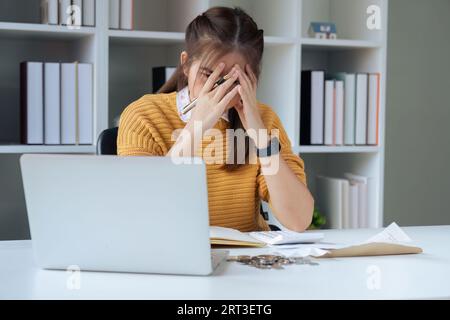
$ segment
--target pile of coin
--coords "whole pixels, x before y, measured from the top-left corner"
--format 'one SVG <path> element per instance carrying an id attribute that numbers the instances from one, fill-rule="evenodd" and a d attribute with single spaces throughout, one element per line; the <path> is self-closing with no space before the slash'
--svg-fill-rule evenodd
<path id="1" fill-rule="evenodd" d="M 282 255 L 268 254 L 263 255 L 252 256 L 248 255 L 229 256 L 227 261 L 231 261 L 258 268 L 259 269 L 284 269 L 283 266 L 295 264 L 300 265 L 308 265 L 317 266 L 318 264 L 317 262 L 313 262 L 310 257 L 287 257 Z"/>

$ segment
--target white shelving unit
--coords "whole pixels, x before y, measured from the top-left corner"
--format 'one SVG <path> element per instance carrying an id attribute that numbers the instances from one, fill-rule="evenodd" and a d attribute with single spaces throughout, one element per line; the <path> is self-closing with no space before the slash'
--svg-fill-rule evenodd
<path id="1" fill-rule="evenodd" d="M 94 64 L 94 132 L 97 136 L 103 130 L 114 125 L 114 121 L 128 104 L 151 91 L 152 85 L 151 70 L 152 66 L 177 65 L 183 48 L 185 27 L 194 17 L 213 5 L 240 6 L 250 14 L 264 31 L 266 45 L 264 54 L 258 99 L 272 106 L 281 119 L 292 142 L 293 148 L 305 160 L 309 185 L 314 194 L 314 174 L 341 175 L 345 170 L 375 178 L 378 186 L 376 192 L 371 195 L 377 207 L 378 222 L 382 224 L 384 160 L 384 133 L 387 14 L 387 0 L 146 0 L 135 0 L 135 31 L 109 30 L 108 23 L 109 2 L 96 0 L 96 27 L 73 30 L 60 26 L 39 25 L 39 0 L 5 0 L 0 3 L 0 100 L 0 177 L 11 164 L 6 161 L 16 161 L 21 153 L 95 153 L 95 146 L 20 146 L 19 109 L 19 63 L 26 60 L 71 62 L 77 60 Z M 301 70 L 318 68 L 331 71 L 362 72 L 381 72 L 380 146 L 354 146 L 336 147 L 299 145 Z M 307 29 L 311 21 L 331 21 L 336 23 L 338 30 L 338 40 L 308 39 Z M 382 30 L 371 31 L 366 27 L 367 7 L 374 4 L 381 8 Z M 0 210 L 8 210 L 5 214 L 14 215 L 16 210 L 23 210 L 24 206 L 4 205 L 9 200 L 0 194 Z M 21 181 L 6 181 L 16 186 L 17 192 L 21 192 Z M 18 173 L 14 179 L 21 180 Z"/>

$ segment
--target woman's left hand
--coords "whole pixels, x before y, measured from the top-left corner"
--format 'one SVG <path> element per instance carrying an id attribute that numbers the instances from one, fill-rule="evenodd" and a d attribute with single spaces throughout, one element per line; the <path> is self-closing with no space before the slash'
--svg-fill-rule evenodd
<path id="1" fill-rule="evenodd" d="M 241 69 L 239 65 L 235 65 L 238 72 L 238 77 L 240 84 L 239 94 L 241 99 L 239 104 L 235 106 L 245 130 L 258 148 L 265 148 L 268 143 L 268 134 L 261 117 L 258 107 L 256 95 L 257 85 L 257 79 L 252 70 L 249 64 L 246 64 L 245 71 Z"/>

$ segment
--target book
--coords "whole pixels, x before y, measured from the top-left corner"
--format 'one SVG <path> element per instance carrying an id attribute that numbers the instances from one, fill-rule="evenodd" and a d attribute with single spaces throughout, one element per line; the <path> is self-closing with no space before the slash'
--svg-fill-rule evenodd
<path id="1" fill-rule="evenodd" d="M 323 233 L 315 232 L 310 232 L 302 233 L 290 231 L 273 231 L 251 232 L 242 232 L 235 229 L 216 226 L 210 226 L 210 243 L 213 245 L 229 246 L 248 247 L 264 247 L 268 245 L 281 245 L 288 244 L 311 243 L 319 241 L 323 239 Z"/>
<path id="2" fill-rule="evenodd" d="M 49 145 L 58 145 L 61 143 L 60 136 L 60 63 L 45 63 L 44 66 L 44 144 Z"/>
<path id="3" fill-rule="evenodd" d="M 62 63 L 61 66 L 61 144 L 68 145 L 75 145 L 77 137 L 77 72 L 77 67 L 75 63 Z"/>
<path id="4" fill-rule="evenodd" d="M 96 7 L 95 9 L 96 4 L 95 0 L 83 0 L 83 24 L 84 26 L 95 27 L 95 23 Z"/>
<path id="5" fill-rule="evenodd" d="M 368 75 L 366 74 L 357 74 L 356 79 L 356 102 L 355 125 L 355 145 L 365 145 L 367 141 L 367 97 Z"/>
<path id="6" fill-rule="evenodd" d="M 356 79 L 356 75 L 352 73 L 346 73 L 340 72 L 335 74 L 335 78 L 344 82 L 344 145 L 355 145 L 355 97 Z"/>
<path id="7" fill-rule="evenodd" d="M 335 80 L 325 80 L 325 92 L 324 115 L 324 144 L 330 146 L 335 145 Z"/>
<path id="8" fill-rule="evenodd" d="M 324 142 L 323 133 L 324 97 L 324 71 L 310 71 L 306 70 L 302 71 L 301 100 L 301 113 L 300 136 L 300 145 L 322 145 Z"/>
<path id="9" fill-rule="evenodd" d="M 21 124 L 21 144 L 33 144 L 40 145 L 44 143 L 44 114 L 43 79 L 43 63 L 39 62 L 22 62 L 20 65 L 20 88 Z"/>
<path id="10" fill-rule="evenodd" d="M 127 30 L 133 30 L 134 28 L 134 21 L 133 16 L 134 12 L 134 0 L 121 0 L 120 3 L 120 29 Z"/>
<path id="11" fill-rule="evenodd" d="M 358 185 L 355 181 L 349 180 L 349 208 L 348 217 L 349 215 L 348 225 L 344 225 L 344 228 L 358 228 L 358 201 L 359 197 L 358 190 Z"/>
<path id="12" fill-rule="evenodd" d="M 317 176 L 316 195 L 316 199 L 318 206 L 325 216 L 327 220 L 326 227 L 333 229 L 342 229 L 344 225 L 344 216 L 347 223 L 348 217 L 348 210 L 349 204 L 348 200 L 349 196 L 349 181 L 345 179 L 321 176 Z"/>
<path id="13" fill-rule="evenodd" d="M 44 24 L 57 25 L 58 23 L 58 0 L 41 0 L 41 23 Z"/>
<path id="14" fill-rule="evenodd" d="M 110 0 L 109 3 L 109 28 L 112 29 L 119 29 L 120 27 L 120 0 Z"/>
<path id="15" fill-rule="evenodd" d="M 72 19 L 71 4 L 72 6 L 71 0 L 59 0 L 59 21 L 61 25 L 72 25 Z"/>
<path id="16" fill-rule="evenodd" d="M 367 130 L 367 145 L 378 145 L 378 137 L 379 133 L 378 130 L 379 124 L 379 120 L 380 86 L 380 73 L 369 74 L 368 85 L 368 97 Z"/>
<path id="17" fill-rule="evenodd" d="M 74 26 L 82 26 L 84 23 L 83 19 L 84 21 L 83 10 L 84 12 L 83 4 L 83 0 L 72 0 L 72 21 Z"/>
<path id="18" fill-rule="evenodd" d="M 353 183 L 358 185 L 358 228 L 377 228 L 378 224 L 373 194 L 376 192 L 375 179 L 371 177 L 368 177 L 349 173 L 345 173 L 344 176 Z"/>
<path id="19" fill-rule="evenodd" d="M 156 93 L 172 76 L 176 70 L 176 67 L 162 66 L 160 67 L 153 67 L 152 70 L 152 77 L 153 93 Z"/>
<path id="20" fill-rule="evenodd" d="M 79 144 L 88 145 L 93 145 L 93 64 L 79 63 L 78 66 L 77 79 L 78 83 L 77 87 L 78 100 L 77 98 L 78 106 L 78 135 L 77 140 Z"/>
<path id="21" fill-rule="evenodd" d="M 340 80 L 335 80 L 335 98 L 334 100 L 335 104 L 334 109 L 335 107 L 335 124 L 334 128 L 335 132 L 334 131 L 335 139 L 335 145 L 340 146 L 344 145 L 344 82 Z"/>

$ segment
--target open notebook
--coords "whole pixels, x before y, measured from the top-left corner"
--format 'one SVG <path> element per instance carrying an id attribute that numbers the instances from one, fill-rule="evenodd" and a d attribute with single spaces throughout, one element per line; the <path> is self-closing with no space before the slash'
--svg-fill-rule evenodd
<path id="1" fill-rule="evenodd" d="M 215 226 L 210 226 L 210 241 L 212 245 L 240 246 L 241 247 L 263 247 L 267 245 L 297 244 L 306 243 L 313 243 L 323 239 L 323 233 L 314 233 L 310 232 L 306 233 L 301 233 L 289 231 L 276 231 L 254 232 L 241 232 L 235 229 Z"/>

